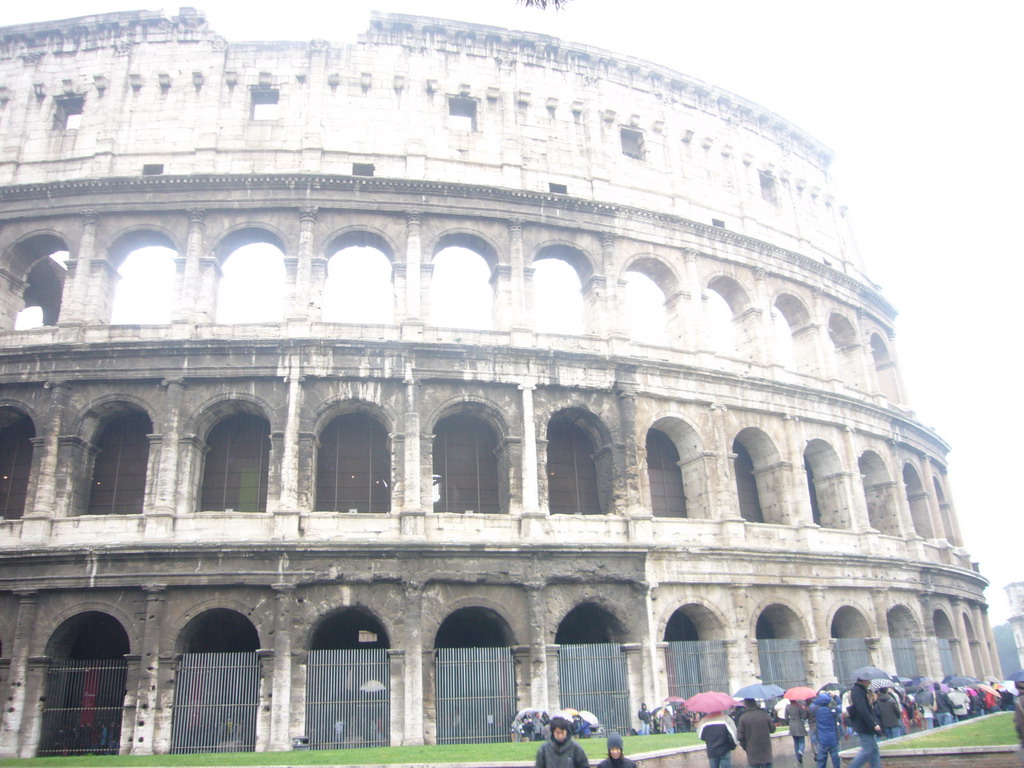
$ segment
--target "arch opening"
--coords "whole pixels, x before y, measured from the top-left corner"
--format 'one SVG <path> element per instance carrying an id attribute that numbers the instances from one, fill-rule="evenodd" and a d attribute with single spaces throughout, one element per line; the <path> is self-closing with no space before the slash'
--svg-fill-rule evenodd
<path id="1" fill-rule="evenodd" d="M 25 513 L 28 502 L 28 492 L 32 466 L 35 432 L 34 424 L 30 418 L 12 409 L 0 409 L 0 519 L 20 519 Z"/>
<path id="2" fill-rule="evenodd" d="M 330 322 L 361 324 L 390 324 L 394 323 L 395 299 L 395 288 L 393 280 L 393 266 L 386 253 L 378 247 L 355 245 L 348 245 L 335 251 L 328 259 L 322 310 L 323 321 Z"/>
<path id="3" fill-rule="evenodd" d="M 266 512 L 267 486 L 270 452 L 270 429 L 268 420 L 255 414 L 239 413 L 222 419 L 211 431 L 207 439 L 208 451 L 205 462 L 199 508 L 205 511 Z"/>
<path id="4" fill-rule="evenodd" d="M 442 419 L 436 426 L 433 448 L 434 511 L 446 513 L 471 513 L 494 514 L 504 511 L 499 486 L 499 472 L 497 455 L 498 445 L 493 429 L 481 419 L 470 414 L 456 414 Z"/>
<path id="5" fill-rule="evenodd" d="M 315 510 L 322 511 L 368 513 L 388 513 L 391 509 L 391 468 L 390 439 L 386 430 L 375 418 L 365 413 L 351 413 L 339 416 L 332 420 L 321 433 L 317 455 L 316 495 Z"/>
<path id="6" fill-rule="evenodd" d="M 149 455 L 149 435 L 153 430 L 152 422 L 147 414 L 140 412 L 131 412 L 114 418 L 105 425 L 95 443 L 96 454 L 94 459 L 87 514 L 142 514 L 144 506 Z"/>

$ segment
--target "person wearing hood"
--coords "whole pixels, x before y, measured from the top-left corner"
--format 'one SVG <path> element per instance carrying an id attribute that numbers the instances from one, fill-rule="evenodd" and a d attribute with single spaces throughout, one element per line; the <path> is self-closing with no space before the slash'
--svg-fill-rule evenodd
<path id="1" fill-rule="evenodd" d="M 839 747 L 841 722 L 839 705 L 826 693 L 821 691 L 814 701 L 814 714 L 817 738 L 816 763 L 816 768 L 826 768 L 829 756 L 831 755 L 833 768 L 840 768 Z"/>
<path id="2" fill-rule="evenodd" d="M 731 753 L 738 744 L 736 724 L 726 713 L 713 713 L 701 719 L 697 730 L 698 738 L 707 743 L 707 752 L 710 768 L 731 768 Z"/>
<path id="3" fill-rule="evenodd" d="M 535 761 L 535 768 L 589 768 L 589 761 L 582 747 L 572 739 L 572 723 L 563 716 L 554 716 L 550 722 L 551 737 L 539 747 Z"/>
<path id="4" fill-rule="evenodd" d="M 608 735 L 607 742 L 608 757 L 603 760 L 599 763 L 598 768 L 635 768 L 635 764 L 633 760 L 625 757 L 623 753 L 623 740 L 620 734 L 616 732 L 612 732 Z"/>

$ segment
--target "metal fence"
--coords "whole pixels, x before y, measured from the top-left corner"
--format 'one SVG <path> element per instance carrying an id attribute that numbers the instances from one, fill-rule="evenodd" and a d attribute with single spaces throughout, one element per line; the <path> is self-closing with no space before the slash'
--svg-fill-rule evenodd
<path id="1" fill-rule="evenodd" d="M 726 642 L 718 640 L 707 641 L 669 641 L 666 656 L 669 695 L 687 698 L 701 692 L 712 690 L 726 692 L 728 687 L 728 663 Z"/>
<path id="2" fill-rule="evenodd" d="M 386 649 L 310 650 L 307 670 L 306 731 L 311 749 L 332 749 L 389 745 L 390 692 L 389 669 Z"/>
<path id="3" fill-rule="evenodd" d="M 119 749 L 126 676 L 126 660 L 58 660 L 51 663 L 46 676 L 45 699 L 38 755 L 43 756 L 94 754 L 117 754 Z"/>
<path id="4" fill-rule="evenodd" d="M 865 638 L 836 638 L 832 654 L 834 670 L 839 682 L 845 685 L 852 685 L 855 681 L 853 672 L 860 667 L 871 665 L 870 658 Z"/>
<path id="5" fill-rule="evenodd" d="M 936 638 L 936 641 L 939 653 L 941 670 L 943 675 L 953 675 L 959 672 L 949 639 L 945 638 Z"/>
<path id="6" fill-rule="evenodd" d="M 792 639 L 758 639 L 757 647 L 763 684 L 774 684 L 784 689 L 807 684 L 805 665 L 800 640 Z"/>
<path id="7" fill-rule="evenodd" d="M 438 744 L 456 744 L 506 741 L 509 737 L 509 727 L 516 713 L 515 700 L 516 690 L 515 673 L 511 650 L 506 647 L 490 648 L 438 648 L 436 654 L 436 723 Z"/>
<path id="8" fill-rule="evenodd" d="M 177 665 L 172 723 L 171 753 L 185 753 L 251 751 L 255 750 L 260 678 L 259 660 L 255 652 L 233 652 L 229 653 L 184 653 Z"/>
<path id="9" fill-rule="evenodd" d="M 918 668 L 912 639 L 895 637 L 890 639 L 895 663 L 895 674 L 899 676 L 912 678 L 918 675 Z"/>
<path id="10" fill-rule="evenodd" d="M 589 711 L 595 715 L 606 730 L 615 730 L 626 734 L 631 726 L 631 718 L 626 660 L 619 644 L 595 644 L 561 645 L 559 650 L 558 665 L 560 688 L 560 706 Z"/>

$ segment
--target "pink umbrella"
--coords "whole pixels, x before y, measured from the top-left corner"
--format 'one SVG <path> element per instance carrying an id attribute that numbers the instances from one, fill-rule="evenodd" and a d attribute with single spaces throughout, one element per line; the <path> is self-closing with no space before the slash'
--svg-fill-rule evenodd
<path id="1" fill-rule="evenodd" d="M 685 701 L 685 705 L 686 709 L 692 712 L 714 713 L 728 711 L 737 704 L 730 694 L 712 691 L 710 692 L 698 693 Z"/>
<path id="2" fill-rule="evenodd" d="M 788 689 L 785 693 L 783 697 L 791 701 L 801 701 L 815 697 L 817 692 L 806 686 L 799 686 Z"/>

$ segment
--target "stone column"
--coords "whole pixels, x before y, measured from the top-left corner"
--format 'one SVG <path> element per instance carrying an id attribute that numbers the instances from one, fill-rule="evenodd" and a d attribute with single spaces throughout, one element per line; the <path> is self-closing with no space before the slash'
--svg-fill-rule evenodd
<path id="1" fill-rule="evenodd" d="M 616 392 L 621 428 L 621 456 L 624 498 L 621 499 L 621 513 L 629 519 L 629 538 L 634 541 L 651 541 L 654 532 L 652 524 L 653 518 L 651 511 L 644 506 L 640 479 L 641 471 L 638 454 L 637 425 L 637 395 L 634 381 L 619 381 L 616 386 Z"/>
<path id="2" fill-rule="evenodd" d="M 154 742 L 159 720 L 171 718 L 171 709 L 162 709 L 160 692 L 161 682 L 161 654 L 160 642 L 165 603 L 165 584 L 146 584 L 142 586 L 146 598 L 138 686 L 135 696 L 136 703 L 135 722 L 131 740 L 127 743 L 122 739 L 121 752 L 131 754 L 154 754 L 157 750 Z"/>
<path id="3" fill-rule="evenodd" d="M 312 283 L 314 237 L 318 211 L 317 206 L 304 206 L 299 209 L 300 227 L 295 278 L 288 315 L 288 320 L 303 321 L 317 321 L 321 319 L 320 301 L 315 301 Z"/>
<path id="4" fill-rule="evenodd" d="M 403 706 L 405 716 L 403 745 L 419 745 L 424 743 L 423 700 L 424 696 L 423 677 L 423 645 L 422 630 L 423 596 L 424 586 L 423 582 L 412 581 L 404 583 L 403 638 L 402 645 L 406 653 L 405 673 L 403 682 L 405 695 Z"/>
<path id="5" fill-rule="evenodd" d="M 754 618 L 750 615 L 749 584 L 736 584 L 729 588 L 733 615 L 735 623 L 732 629 L 736 642 L 730 649 L 729 668 L 731 690 L 736 690 L 749 682 L 755 675 L 759 667 L 754 658 L 756 654 L 756 638 L 751 636 L 750 629 Z"/>
<path id="6" fill-rule="evenodd" d="M 508 235 L 509 259 L 511 269 L 510 278 L 510 314 L 511 326 L 513 330 L 533 330 L 528 323 L 526 292 L 525 261 L 523 238 L 523 226 L 520 220 L 512 219 L 507 222 Z"/>
<path id="7" fill-rule="evenodd" d="M 754 359 L 765 365 L 773 365 L 782 367 L 774 342 L 774 307 L 771 302 L 769 291 L 766 285 L 767 273 L 763 268 L 756 268 L 754 272 L 754 294 L 752 303 L 759 315 L 758 322 L 751 330 L 754 337 Z"/>
<path id="8" fill-rule="evenodd" d="M 958 598 L 951 598 L 950 603 L 956 635 L 956 657 L 961 675 L 977 675 L 978 671 L 974 669 L 973 659 L 970 652 L 970 645 L 963 617 L 963 604 Z M 950 645 L 954 645 L 953 640 Z"/>
<path id="9" fill-rule="evenodd" d="M 943 539 L 952 544 L 949 537 L 953 532 L 947 532 L 941 514 L 935 492 L 935 483 L 930 460 L 925 456 L 920 456 L 918 462 L 923 488 L 923 493 L 926 499 L 933 531 L 934 539 Z"/>
<path id="10" fill-rule="evenodd" d="M 524 585 L 526 589 L 529 615 L 529 676 L 530 698 L 524 705 L 550 710 L 551 708 L 548 698 L 547 635 L 546 611 L 543 597 L 544 593 L 544 582 L 529 582 Z"/>
<path id="11" fill-rule="evenodd" d="M 709 508 L 716 519 L 735 522 L 743 526 L 736 489 L 733 462 L 735 456 L 732 452 L 732 442 L 728 440 L 727 417 L 727 409 L 725 405 L 713 404 L 708 407 L 707 419 L 713 432 L 714 445 L 720 450 L 709 459 L 708 464 L 713 470 L 709 475 Z M 742 526 L 739 530 L 742 536 Z"/>
<path id="12" fill-rule="evenodd" d="M 402 325 L 402 338 L 418 339 L 421 335 L 423 324 L 422 312 L 421 281 L 422 249 L 421 236 L 422 214 L 417 210 L 406 211 L 405 296 L 405 315 L 395 319 Z"/>
<path id="13" fill-rule="evenodd" d="M 855 430 L 851 427 L 846 427 L 843 431 L 844 464 L 849 467 L 850 475 L 847 489 L 852 529 L 857 532 L 866 531 L 873 528 L 868 514 L 867 499 L 864 489 L 863 477 L 860 473 L 859 462 L 854 441 L 854 434 Z"/>
<path id="14" fill-rule="evenodd" d="M 304 399 L 303 384 L 304 378 L 300 373 L 301 365 L 296 359 L 290 365 L 291 371 L 285 379 L 288 389 L 288 403 L 281 455 L 281 477 L 279 502 L 275 511 L 275 528 L 280 535 L 298 535 L 298 490 L 301 468 L 298 461 L 300 432 L 300 422 Z"/>
<path id="15" fill-rule="evenodd" d="M 146 537 L 157 537 L 171 534 L 176 501 L 179 494 L 191 492 L 180 486 L 179 480 L 181 425 L 181 412 L 185 389 L 187 385 L 184 379 L 164 379 L 161 384 L 165 389 L 160 457 L 157 473 L 156 490 L 153 506 L 146 512 Z"/>
<path id="16" fill-rule="evenodd" d="M 871 593 L 875 627 L 875 635 L 885 640 L 879 644 L 879 657 L 878 666 L 892 674 L 896 674 L 895 656 L 893 652 L 887 617 L 888 591 L 884 589 L 872 589 Z"/>
<path id="17" fill-rule="evenodd" d="M 788 473 L 790 492 L 782 494 L 782 504 L 789 502 L 791 508 L 785 509 L 783 523 L 800 526 L 809 526 L 814 524 L 812 508 L 808 491 L 807 475 L 805 469 L 803 450 L 807 442 L 803 426 L 798 417 L 786 414 L 783 419 L 787 443 L 786 455 L 783 456 L 782 463 L 790 469 Z M 767 500 L 762 499 L 762 505 Z"/>
<path id="18" fill-rule="evenodd" d="M 265 752 L 271 750 L 273 705 L 273 688 L 275 680 L 274 671 L 276 664 L 274 651 L 269 649 L 258 649 L 257 654 L 260 671 L 259 680 L 259 693 L 255 729 L 255 752 Z"/>
<path id="19" fill-rule="evenodd" d="M 28 671 L 24 683 L 24 715 L 19 736 L 18 756 L 22 758 L 34 757 L 37 751 L 41 733 L 42 715 L 44 700 L 45 681 L 52 662 L 51 658 L 43 656 L 29 656 L 27 666 Z"/>
<path id="20" fill-rule="evenodd" d="M 5 690 L 2 725 L 0 723 L 0 757 L 16 757 L 25 756 L 19 751 L 24 740 L 23 731 L 26 710 L 31 706 L 26 697 L 26 691 L 29 674 L 29 660 L 38 606 L 38 596 L 34 590 L 16 590 L 15 594 L 19 599 L 13 636 L 10 642 L 10 664 Z"/>
<path id="21" fill-rule="evenodd" d="M 98 211 L 91 209 L 85 209 L 79 212 L 82 217 L 82 231 L 74 258 L 68 264 L 69 274 L 66 278 L 61 307 L 60 325 L 79 325 L 85 323 L 89 312 L 88 304 L 89 300 L 88 291 L 91 278 L 92 262 L 95 257 L 96 239 L 96 232 L 100 222 Z"/>
<path id="22" fill-rule="evenodd" d="M 987 617 L 983 617 L 981 610 L 977 603 L 970 602 L 968 606 L 975 629 L 975 633 L 980 659 L 983 669 L 975 672 L 980 676 L 996 674 L 998 664 L 994 663 L 992 654 L 990 653 L 987 640 Z"/>
<path id="23" fill-rule="evenodd" d="M 617 342 L 628 343 L 630 336 L 623 315 L 622 299 L 619 289 L 618 265 L 616 256 L 615 237 L 614 233 L 602 233 L 600 237 L 601 249 L 601 270 L 603 274 L 604 292 L 603 302 L 587 303 L 588 315 L 588 332 L 597 334 L 612 340 L 613 345 Z M 595 293 L 592 298 L 599 299 L 601 294 Z M 595 281 L 595 288 L 600 288 L 600 283 Z"/>
<path id="24" fill-rule="evenodd" d="M 186 250 L 182 273 L 181 290 L 175 306 L 171 311 L 175 322 L 208 322 L 213 319 L 208 313 L 209 308 L 200 308 L 199 303 L 201 275 L 201 262 L 204 246 L 206 210 L 202 208 L 190 208 L 187 212 L 189 223 Z"/>
<path id="25" fill-rule="evenodd" d="M 273 642 L 272 683 L 269 750 L 286 750 L 290 748 L 290 715 L 292 707 L 292 643 L 291 630 L 293 625 L 292 612 L 294 604 L 294 585 L 279 583 L 271 586 L 275 593 L 274 637 Z"/>
<path id="26" fill-rule="evenodd" d="M 418 386 L 413 376 L 411 363 L 407 368 L 404 380 L 405 388 L 405 408 L 403 430 L 405 438 L 404 442 L 403 483 L 403 505 L 400 515 L 401 535 L 405 538 L 421 538 L 425 533 L 425 509 L 423 499 L 421 458 L 421 443 L 420 422 L 418 410 Z"/>
<path id="27" fill-rule="evenodd" d="M 544 535 L 541 519 L 545 517 L 540 508 L 539 476 L 538 449 L 534 409 L 533 395 L 536 385 L 531 382 L 523 382 L 518 387 L 522 394 L 522 454 L 521 473 L 522 499 L 520 535 L 523 540 L 537 540 Z"/>
<path id="28" fill-rule="evenodd" d="M 817 658 L 816 673 L 818 678 L 825 680 L 835 679 L 836 675 L 832 652 L 833 645 L 826 607 L 824 602 L 825 588 L 816 586 L 810 588 L 809 592 L 811 607 L 811 623 L 813 634 L 812 640 L 813 644 L 813 653 Z"/>
<path id="29" fill-rule="evenodd" d="M 58 471 L 60 455 L 60 438 L 63 427 L 64 414 L 70 395 L 70 385 L 66 382 L 46 382 L 43 387 L 50 389 L 51 395 L 44 429 L 41 435 L 44 441 L 39 466 L 39 474 L 36 480 L 36 491 L 34 505 L 30 513 L 27 509 L 23 520 L 22 537 L 23 542 L 45 542 L 50 536 L 50 524 L 57 502 Z"/>
<path id="30" fill-rule="evenodd" d="M 635 595 L 634 604 L 642 605 L 642 612 L 638 609 L 637 614 L 640 618 L 640 624 L 637 628 L 640 635 L 640 692 L 661 691 L 663 685 L 665 695 L 669 694 L 666 677 L 658 674 L 658 647 L 654 617 L 653 598 L 653 586 L 637 583 L 633 583 Z M 639 705 L 642 700 L 637 698 L 637 693 L 634 689 L 631 699 L 634 712 L 639 710 Z"/>
<path id="31" fill-rule="evenodd" d="M 839 371 L 838 350 L 836 350 L 831 338 L 829 326 L 829 308 L 822 290 L 816 288 L 812 290 L 813 321 L 818 330 L 819 339 L 817 340 L 816 347 L 821 350 L 820 367 L 820 377 L 836 381 L 840 380 Z"/>
<path id="32" fill-rule="evenodd" d="M 683 248 L 683 254 L 685 265 L 685 279 L 688 286 L 689 298 L 689 305 L 688 316 L 682 326 L 683 340 L 688 350 L 695 351 L 711 351 L 711 343 L 707 333 L 707 318 L 703 300 L 704 290 L 700 278 L 697 262 L 700 252 L 691 248 Z"/>
<path id="33" fill-rule="evenodd" d="M 933 609 L 930 595 L 923 594 L 918 596 L 922 617 L 922 641 L 924 645 L 922 657 L 925 666 L 918 671 L 920 675 L 929 676 L 936 680 L 940 680 L 944 675 L 936 637 L 934 631 Z"/>
<path id="34" fill-rule="evenodd" d="M 389 669 L 389 678 L 391 682 L 391 689 L 388 694 L 390 706 L 389 730 L 390 734 L 389 746 L 400 746 L 406 742 L 406 720 L 405 716 L 406 692 L 405 688 L 406 674 L 406 653 L 404 649 L 388 649 L 387 654 Z"/>

